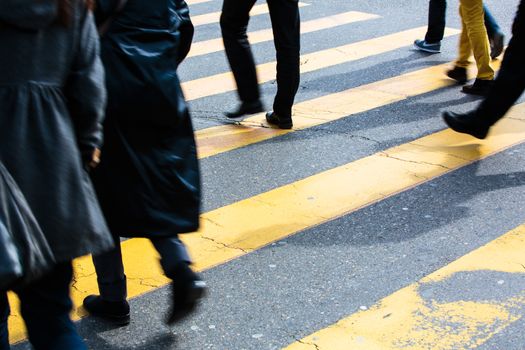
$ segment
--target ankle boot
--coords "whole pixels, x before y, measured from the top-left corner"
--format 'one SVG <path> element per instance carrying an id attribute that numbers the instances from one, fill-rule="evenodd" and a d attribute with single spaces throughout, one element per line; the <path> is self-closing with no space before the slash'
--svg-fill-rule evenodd
<path id="1" fill-rule="evenodd" d="M 84 308 L 93 316 L 101 318 L 110 323 L 121 326 L 126 325 L 130 323 L 130 308 L 128 303 L 126 300 L 113 302 L 114 301 L 107 301 L 96 295 L 90 295 L 84 299 L 83 304 Z"/>
<path id="2" fill-rule="evenodd" d="M 174 280 L 171 285 L 172 291 L 172 308 L 167 319 L 167 324 L 172 324 L 184 318 L 193 312 L 198 304 L 199 300 L 203 298 L 206 292 L 206 284 L 190 267 L 186 262 L 179 264 L 171 271 L 170 270 L 168 276 Z"/>
<path id="3" fill-rule="evenodd" d="M 443 118 L 446 124 L 453 130 L 457 132 L 462 133 L 468 134 L 475 137 L 479 139 L 485 139 L 491 126 L 486 125 L 477 115 L 474 110 L 472 112 L 461 114 L 462 113 L 444 112 L 443 114 Z"/>

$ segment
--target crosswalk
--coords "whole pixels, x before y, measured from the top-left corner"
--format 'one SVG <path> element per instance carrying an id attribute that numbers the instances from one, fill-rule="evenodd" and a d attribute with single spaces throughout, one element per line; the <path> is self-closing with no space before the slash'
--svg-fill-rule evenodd
<path id="1" fill-rule="evenodd" d="M 202 213 L 200 232 L 183 236 L 199 272 L 225 265 L 271 244 L 325 224 L 387 199 L 521 144 L 525 141 L 525 104 L 517 104 L 505 119 L 494 128 L 487 140 L 480 141 L 444 129 L 377 151 L 345 164 L 307 176 L 300 176 L 294 181 Z M 521 226 L 485 246 L 384 298 L 368 310 L 361 310 L 324 329 L 289 345 L 286 349 L 452 349 L 470 348 L 483 343 L 521 317 L 516 311 L 525 301 L 523 293 L 518 291 L 500 303 L 471 300 L 441 303 L 422 294 L 423 289 L 451 278 L 457 273 L 489 270 L 523 275 L 525 244 L 522 238 L 525 228 Z M 225 123 L 196 130 L 199 159 L 203 160 L 260 145 L 265 141 L 274 140 L 351 118 L 366 118 L 366 113 L 430 93 L 442 91 L 453 84 L 443 77 L 443 72 L 451 63 L 441 63 L 347 89 L 300 101 L 294 107 L 294 130 L 282 130 L 273 128 L 265 122 L 263 114 L 254 115 L 238 123 Z M 303 53 L 301 59 L 301 73 L 308 74 L 407 48 L 426 28 L 420 26 L 355 42 L 350 39 L 341 46 Z M 158 265 L 157 254 L 147 239 L 130 239 L 122 243 L 127 278 L 129 298 L 141 298 L 169 283 Z M 185 81 L 182 85 L 188 101 L 203 100 L 234 91 L 235 87 L 231 73 L 224 72 Z M 80 305 L 84 297 L 98 292 L 95 272 L 89 256 L 74 261 L 75 274 L 71 296 L 76 306 L 73 316 L 77 321 L 87 315 Z M 334 28 L 374 22 L 382 17 L 377 14 L 355 11 L 346 12 L 303 21 L 302 34 L 325 32 Z M 201 58 L 223 50 L 221 38 L 214 38 L 195 42 L 185 64 L 190 66 L 192 58 Z M 26 338 L 24 326 L 17 309 L 16 296 L 9 295 L 14 311 L 9 320 L 11 343 L 21 342 Z M 264 84 L 274 80 L 276 62 L 266 62 L 257 66 L 259 81 Z M 194 26 L 217 25 L 221 12 L 193 15 Z M 253 45 L 272 41 L 271 28 L 250 32 Z M 253 7 L 252 16 L 267 14 L 269 9 L 265 3 Z M 444 337 L 452 331 L 447 322 L 461 325 L 461 331 L 453 337 Z M 445 37 L 457 36 L 459 30 L 447 27 Z M 189 5 L 212 3 L 216 0 L 190 0 Z M 299 6 L 314 10 L 318 4 L 304 1 Z M 497 60 L 493 67 L 499 68 Z"/>

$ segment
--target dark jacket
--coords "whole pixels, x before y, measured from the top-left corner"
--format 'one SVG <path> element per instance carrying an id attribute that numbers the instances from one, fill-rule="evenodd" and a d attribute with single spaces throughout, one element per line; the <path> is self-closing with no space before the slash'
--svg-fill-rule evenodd
<path id="1" fill-rule="evenodd" d="M 1 0 L 0 5 L 0 158 L 19 186 L 49 242 L 57 261 L 65 261 L 89 253 L 99 253 L 111 247 L 112 240 L 99 207 L 88 175 L 84 169 L 81 154 L 87 159 L 94 149 L 100 146 L 102 138 L 101 125 L 105 102 L 104 73 L 99 57 L 99 47 L 93 18 L 80 1 L 73 1 L 73 19 L 68 27 L 57 24 L 57 9 L 55 0 Z"/>
<path id="2" fill-rule="evenodd" d="M 200 179 L 192 124 L 176 72 L 177 66 L 187 53 L 193 32 L 186 4 L 179 0 L 129 0 L 102 38 L 102 57 L 105 68 L 108 93 L 108 106 L 104 125 L 105 137 L 101 164 L 92 175 L 102 208 L 112 233 L 124 237 L 170 237 L 180 233 L 195 231 L 198 227 L 200 199 Z M 114 0 L 100 0 L 97 4 L 96 20 L 101 23 L 111 16 L 118 2 Z M 181 41 L 185 43 L 181 52 Z"/>

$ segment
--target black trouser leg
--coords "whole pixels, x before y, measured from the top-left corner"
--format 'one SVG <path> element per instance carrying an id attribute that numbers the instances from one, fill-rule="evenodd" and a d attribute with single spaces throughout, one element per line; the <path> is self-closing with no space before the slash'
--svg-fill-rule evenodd
<path id="1" fill-rule="evenodd" d="M 247 27 L 249 19 L 249 13 L 256 0 L 224 0 L 223 5 L 220 23 L 225 50 L 229 63 L 237 85 L 239 98 L 244 102 L 253 102 L 259 100 L 260 95 L 256 72 L 256 67 L 252 52 L 247 37 Z"/>
<path id="2" fill-rule="evenodd" d="M 6 350 L 10 349 L 8 334 L 8 317 L 10 313 L 10 309 L 8 301 L 6 292 L 0 291 L 0 350 Z"/>
<path id="3" fill-rule="evenodd" d="M 513 25 L 513 36 L 505 53 L 502 63 L 500 71 L 489 94 L 477 109 L 476 113 L 483 122 L 492 125 L 502 118 L 518 99 L 525 89 L 525 0 L 522 0 Z"/>
<path id="4" fill-rule="evenodd" d="M 191 264 L 191 259 L 187 250 L 185 246 L 182 242 L 178 237 L 171 237 L 169 238 L 152 238 L 151 241 L 155 248 L 158 252 L 161 257 L 161 265 L 167 277 L 173 278 L 174 276 L 173 271 L 177 270 L 178 265 L 181 263 Z"/>
<path id="5" fill-rule="evenodd" d="M 278 90 L 274 101 L 273 110 L 280 116 L 287 117 L 291 117 L 291 111 L 295 96 L 299 86 L 300 76 L 300 19 L 297 0 L 267 0 L 269 7 L 276 51 L 277 65 L 277 84 Z"/>
<path id="6" fill-rule="evenodd" d="M 440 41 L 443 39 L 446 22 L 446 6 L 447 8 L 446 0 L 430 0 L 429 4 L 428 23 L 428 27 L 425 39 L 426 43 L 435 43 Z"/>
<path id="7" fill-rule="evenodd" d="M 115 247 L 111 250 L 99 255 L 92 257 L 96 272 L 99 290 L 102 299 L 113 302 L 125 301 L 127 297 L 127 286 L 122 257 L 120 241 L 119 237 L 114 237 L 115 243 Z"/>
<path id="8" fill-rule="evenodd" d="M 25 287 L 21 290 L 17 292 L 21 302 L 21 314 L 27 326 L 29 339 L 35 350 L 86 350 L 87 348 L 78 334 L 76 328 L 69 315 L 72 309 L 72 303 L 69 292 L 70 284 L 72 277 L 72 268 L 71 263 L 62 263 L 57 265 L 51 272 L 39 280 Z"/>

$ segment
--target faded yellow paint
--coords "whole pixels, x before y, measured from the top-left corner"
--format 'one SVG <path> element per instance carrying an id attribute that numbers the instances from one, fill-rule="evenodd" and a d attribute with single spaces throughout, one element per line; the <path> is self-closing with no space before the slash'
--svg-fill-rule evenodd
<path id="1" fill-rule="evenodd" d="M 355 11 L 350 11 L 348 12 L 303 22 L 301 24 L 301 33 L 302 35 L 313 32 L 362 21 L 379 18 L 381 16 Z M 191 50 L 188 55 L 188 57 L 194 57 L 221 51 L 224 49 L 222 38 L 218 38 L 199 42 L 192 44 Z M 248 33 L 248 37 L 251 44 L 255 44 L 274 40 L 273 39 L 273 31 L 270 29 L 265 29 L 259 31 Z"/>
<path id="2" fill-rule="evenodd" d="M 391 350 L 399 349 L 408 350 L 431 349 L 435 350 L 474 349 L 522 317 L 519 308 L 525 306 L 525 290 L 520 291 L 502 302 L 462 300 L 451 302 L 438 302 L 439 295 L 429 298 L 424 298 L 418 290 L 428 284 L 443 282 L 460 272 L 474 272 L 493 271 L 523 275 L 525 262 L 525 225 L 522 225 L 488 244 L 470 253 L 426 277 L 419 282 L 408 286 L 381 300 L 370 309 L 358 312 L 285 348 L 287 350 L 313 349 L 324 350 L 368 350 L 372 349 Z"/>
<path id="3" fill-rule="evenodd" d="M 420 184 L 426 181 L 525 141 L 525 103 L 514 108 L 507 117 L 493 128 L 489 139 L 478 142 L 467 136 L 455 133 L 448 129 L 378 153 L 345 165 L 218 209 L 202 214 L 202 229 L 195 234 L 182 236 L 196 262 L 197 270 L 203 270 L 226 262 L 305 229 L 313 227 Z M 156 253 L 145 239 L 134 239 L 123 242 L 123 257 L 128 277 L 129 297 L 135 297 L 163 285 L 168 282 L 159 269 Z M 77 275 L 71 295 L 75 305 L 80 305 L 85 296 L 96 291 L 96 280 L 91 262 L 83 258 L 75 261 Z M 10 318 L 11 339 L 16 342 L 25 338 L 24 329 L 19 316 Z M 81 310 L 74 313 L 76 319 L 84 314 Z M 348 186 L 350 178 L 353 186 Z"/>
<path id="4" fill-rule="evenodd" d="M 206 14 L 193 16 L 191 17 L 193 25 L 196 27 L 198 26 L 219 23 L 221 14 L 220 10 L 219 12 L 208 13 Z M 260 15 L 269 13 L 269 9 L 266 3 L 259 5 L 255 5 L 250 12 L 250 16 Z M 299 2 L 299 7 L 310 6 L 307 3 Z"/>
<path id="5" fill-rule="evenodd" d="M 341 46 L 304 55 L 301 58 L 301 73 L 303 74 L 334 66 L 339 64 L 346 63 L 387 52 L 404 47 L 415 37 L 421 34 L 427 27 L 420 27 L 401 32 L 359 42 Z M 236 86 L 231 72 L 227 72 L 182 83 L 182 86 L 187 100 L 193 100 L 213 95 L 236 90 Z M 275 79 L 276 65 L 276 61 L 257 65 L 257 73 L 260 84 Z M 450 36 L 459 33 L 459 30 L 446 28 L 445 36 Z"/>

